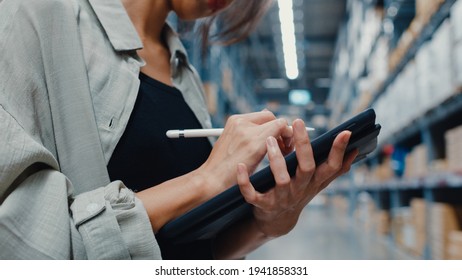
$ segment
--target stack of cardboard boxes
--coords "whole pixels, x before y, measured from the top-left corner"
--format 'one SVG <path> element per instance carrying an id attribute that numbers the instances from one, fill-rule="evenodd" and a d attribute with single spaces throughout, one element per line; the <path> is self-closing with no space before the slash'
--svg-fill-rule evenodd
<path id="1" fill-rule="evenodd" d="M 462 126 L 459 126 L 445 132 L 445 136 L 446 146 L 446 155 L 447 163 L 449 171 L 454 172 L 462 172 Z"/>
<path id="2" fill-rule="evenodd" d="M 376 207 L 374 202 L 372 198 L 366 193 L 361 193 L 358 195 L 358 199 L 355 210 L 354 215 L 359 230 L 365 233 L 375 233 L 375 219 Z"/>
<path id="3" fill-rule="evenodd" d="M 428 147 L 423 144 L 421 144 L 414 147 L 410 153 L 406 155 L 405 170 L 405 178 L 419 178 L 424 177 L 428 175 Z"/>
<path id="4" fill-rule="evenodd" d="M 424 199 L 419 198 L 415 198 L 410 201 L 411 216 L 412 220 L 411 221 L 411 225 L 413 229 L 414 236 L 414 240 L 413 245 L 410 250 L 414 255 L 418 256 L 423 257 L 426 244 L 427 237 L 426 228 L 426 203 Z"/>
<path id="5" fill-rule="evenodd" d="M 445 174 L 449 172 L 458 174 L 462 174 L 462 126 L 458 126 L 445 132 L 445 158 L 439 159 L 433 159 L 430 163 L 429 154 L 429 148 L 424 144 L 420 144 L 412 148 L 406 156 L 404 177 L 409 179 L 422 178 L 426 178 L 430 175 Z M 393 163 L 391 157 L 385 157 L 382 161 L 382 163 L 375 166 L 371 169 L 364 167 L 358 167 L 355 171 L 355 178 L 364 178 L 361 180 L 354 180 L 359 185 L 367 184 L 370 186 L 382 182 L 387 182 L 395 178 L 393 170 Z"/>
<path id="6" fill-rule="evenodd" d="M 431 227 L 429 227 L 430 233 L 429 245 L 431 246 L 431 252 L 432 258 L 438 260 L 451 258 L 449 253 L 451 250 L 451 255 L 459 254 L 462 252 L 453 252 L 452 246 L 450 246 L 450 235 L 451 233 L 460 229 L 462 214 L 462 209 L 460 206 L 456 206 L 444 203 L 433 203 L 430 208 L 430 213 L 429 222 L 431 223 Z M 453 233 L 452 244 L 456 238 L 455 238 Z"/>
<path id="7" fill-rule="evenodd" d="M 404 207 L 394 210 L 394 214 L 392 220 L 392 233 L 399 248 L 418 258 L 424 258 L 427 245 L 431 250 L 431 257 L 436 260 L 453 259 L 462 259 L 462 233 L 461 229 L 462 213 L 462 207 L 444 203 L 429 203 L 420 198 L 415 198 L 411 200 L 410 207 Z M 427 208 L 429 212 L 427 216 Z"/>
<path id="8" fill-rule="evenodd" d="M 399 208 L 395 208 L 392 210 L 393 214 L 391 222 L 392 235 L 398 248 L 404 251 L 409 251 L 409 248 L 413 248 L 414 236 L 414 231 L 411 225 L 412 218 L 410 208 L 408 207 L 401 207 Z"/>
<path id="9" fill-rule="evenodd" d="M 334 74 L 330 91 L 332 102 L 332 112 L 329 125 L 332 127 L 344 120 L 343 112 L 347 109 L 350 113 L 363 111 L 370 103 L 372 95 L 383 82 L 388 74 L 388 38 L 381 33 L 384 13 L 383 8 L 371 5 L 371 1 L 355 0 L 347 1 L 348 19 L 341 31 L 339 37 L 337 55 L 332 69 Z M 353 90 L 359 94 L 354 98 L 350 98 L 352 91 L 351 85 L 356 88 Z M 363 76 L 365 72 L 369 72 L 367 76 Z"/>
<path id="10" fill-rule="evenodd" d="M 448 259 L 455 260 L 462 260 L 462 231 L 458 230 L 459 231 L 452 231 L 449 233 L 448 242 L 448 246 L 447 251 Z"/>
<path id="11" fill-rule="evenodd" d="M 385 210 L 377 210 L 374 215 L 375 225 L 375 230 L 378 235 L 386 235 L 390 233 L 390 225 L 391 221 L 389 211 Z"/>
<path id="12" fill-rule="evenodd" d="M 408 126 L 413 126 L 416 120 L 431 113 L 433 109 L 457 99 L 453 95 L 462 95 L 462 0 L 456 0 L 451 8 L 450 15 L 416 51 L 415 56 L 408 61 L 391 83 L 372 105 L 376 109 L 377 121 L 383 126 L 379 140 L 386 143 Z M 462 259 L 462 207 L 445 203 L 431 201 L 420 198 L 413 198 L 407 207 L 394 208 L 388 211 L 378 209 L 367 200 L 358 202 L 355 217 L 365 231 L 373 229 L 378 234 L 391 234 L 399 247 L 418 258 L 430 257 L 436 259 Z M 406 188 L 406 182 L 418 182 L 423 192 L 434 192 L 428 187 L 437 187 L 441 178 L 450 180 L 445 177 L 449 172 L 451 176 L 462 174 L 462 125 L 445 132 L 445 147 L 438 147 L 434 158 L 429 157 L 432 147 L 421 144 L 413 147 L 406 158 L 405 178 L 422 178 L 422 180 L 403 180 Z M 364 97 L 360 95 L 356 106 L 350 106 L 350 110 L 364 107 L 375 93 L 373 89 L 374 82 L 380 83 L 392 68 L 400 62 L 399 53 L 392 54 L 386 47 L 388 42 L 379 40 L 372 51 L 370 61 L 376 60 L 374 53 L 380 54 L 380 78 L 372 81 L 370 75 L 356 81 L 358 91 L 370 95 Z M 371 189 L 375 187 L 390 186 L 402 182 L 395 175 L 393 167 L 395 163 L 390 157 L 384 156 L 379 163 L 365 167 L 356 167 L 354 177 L 355 184 Z M 408 51 L 404 48 L 415 39 L 446 0 L 416 0 L 416 17 L 409 28 L 407 38 L 402 38 L 401 55 Z M 445 150 L 445 158 L 441 158 L 441 150 Z M 440 145 L 440 139 L 434 143 Z M 383 68 L 383 64 L 391 66 Z"/>
<path id="13" fill-rule="evenodd" d="M 424 257 L 424 251 L 426 247 L 427 236 L 426 231 L 426 204 L 425 200 L 418 198 L 414 198 L 411 202 L 409 207 L 402 207 L 393 211 L 394 213 L 392 220 L 392 232 L 397 245 L 404 251 L 413 256 L 420 259 Z"/>
<path id="14" fill-rule="evenodd" d="M 382 139 L 387 139 L 417 119 L 453 96 L 462 92 L 462 27 L 462 1 L 458 0 L 451 6 L 450 17 L 443 21 L 434 32 L 430 38 L 419 46 L 413 58 L 405 65 L 395 80 L 391 83 L 373 106 L 376 110 L 378 118 L 383 127 L 381 134 Z M 422 36 L 422 29 L 444 1 L 438 0 L 423 0 L 415 2 L 418 6 L 416 17 L 407 31 L 403 33 L 402 38 L 396 49 L 389 54 L 390 72 L 399 63 L 409 47 L 416 37 Z"/>
<path id="15" fill-rule="evenodd" d="M 430 43 L 430 51 L 432 55 L 431 68 L 432 74 L 426 78 L 432 79 L 432 91 L 433 97 L 427 97 L 432 99 L 434 104 L 430 109 L 436 105 L 443 102 L 455 93 L 452 85 L 453 75 L 452 71 L 453 47 L 453 42 L 451 32 L 453 28 L 450 19 L 446 19 L 437 30 L 436 30 Z"/>
<path id="16" fill-rule="evenodd" d="M 384 159 L 382 163 L 374 167 L 371 177 L 378 182 L 387 182 L 393 179 L 394 177 L 394 173 L 392 167 L 392 161 L 390 157 L 388 157 Z"/>

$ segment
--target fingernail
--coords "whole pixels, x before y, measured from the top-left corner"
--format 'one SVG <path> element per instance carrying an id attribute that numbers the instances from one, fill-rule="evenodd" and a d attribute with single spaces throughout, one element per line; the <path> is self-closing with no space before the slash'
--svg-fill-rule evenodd
<path id="1" fill-rule="evenodd" d="M 348 133 L 345 134 L 349 136 L 344 136 L 343 138 L 343 142 L 346 144 L 348 144 L 351 136 L 351 132 L 349 130 Z"/>
<path id="2" fill-rule="evenodd" d="M 295 122 L 294 120 L 293 126 L 296 127 L 294 128 L 298 130 L 302 129 L 305 130 L 305 128 L 300 120 L 296 120 Z"/>
<path id="3" fill-rule="evenodd" d="M 275 152 L 276 154 L 277 143 L 276 139 L 274 137 L 270 136 L 269 138 L 268 136 L 266 143 L 267 141 L 268 151 L 269 152 L 270 152 L 274 154 Z"/>

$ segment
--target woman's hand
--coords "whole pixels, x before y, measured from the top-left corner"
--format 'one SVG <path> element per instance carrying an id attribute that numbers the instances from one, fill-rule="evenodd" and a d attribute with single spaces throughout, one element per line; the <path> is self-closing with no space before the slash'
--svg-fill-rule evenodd
<path id="1" fill-rule="evenodd" d="M 335 139 L 327 160 L 319 166 L 315 165 L 309 138 L 302 120 L 296 120 L 293 124 L 293 136 L 298 164 L 295 176 L 291 178 L 288 173 L 283 154 L 279 148 L 276 140 L 271 136 L 267 138 L 267 151 L 271 169 L 275 179 L 276 187 L 266 193 L 258 193 L 251 184 L 249 178 L 249 172 L 246 164 L 241 162 L 238 166 L 238 175 L 237 180 L 241 191 L 246 201 L 254 206 L 254 220 L 258 229 L 267 237 L 271 238 L 286 234 L 291 231 L 296 224 L 299 216 L 304 207 L 322 190 L 336 178 L 349 170 L 357 154 L 357 150 L 345 156 L 345 150 L 352 132 L 345 131 L 339 134 Z"/>
<path id="2" fill-rule="evenodd" d="M 252 173 L 265 156 L 267 147 L 264 144 L 267 138 L 271 136 L 277 141 L 277 145 L 284 155 L 292 151 L 294 147 L 292 142 L 293 136 L 293 131 L 288 125 L 286 120 L 278 119 L 269 111 L 264 110 L 260 112 L 231 116 L 226 123 L 223 133 L 217 141 L 208 159 L 200 168 L 202 174 L 206 174 L 209 180 L 217 180 L 212 184 L 215 190 L 211 190 L 211 193 L 217 193 L 235 184 L 236 184 L 236 167 L 238 163 L 243 163 L 248 167 L 248 172 Z"/>
<path id="3" fill-rule="evenodd" d="M 279 143 L 279 149 L 285 154 L 293 150 L 292 140 L 293 132 L 285 120 L 277 119 L 269 110 L 261 112 L 231 116 L 227 122 L 223 133 L 215 144 L 209 157 L 205 163 L 197 169 L 182 176 L 174 178 L 156 186 L 137 193 L 137 197 L 142 200 L 150 219 L 154 232 L 161 228 L 165 223 L 197 206 L 237 183 L 237 173 L 236 166 L 240 163 L 244 163 L 252 173 L 266 154 L 265 138 L 276 137 Z"/>

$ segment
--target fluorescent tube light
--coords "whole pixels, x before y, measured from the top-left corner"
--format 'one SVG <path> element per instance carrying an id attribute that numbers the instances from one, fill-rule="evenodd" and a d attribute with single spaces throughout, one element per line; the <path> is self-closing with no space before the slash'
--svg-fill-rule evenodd
<path id="1" fill-rule="evenodd" d="M 281 31 L 283 48 L 285 69 L 287 78 L 292 80 L 296 79 L 299 75 L 297 56 L 296 43 L 293 8 L 293 4 L 292 0 L 278 0 L 279 13 L 279 17 L 281 25 Z"/>

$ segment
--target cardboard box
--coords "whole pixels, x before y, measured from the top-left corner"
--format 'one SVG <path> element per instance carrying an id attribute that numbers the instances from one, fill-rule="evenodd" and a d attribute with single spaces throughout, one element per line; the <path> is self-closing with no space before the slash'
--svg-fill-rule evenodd
<path id="1" fill-rule="evenodd" d="M 448 238 L 448 242 L 447 255 L 449 259 L 454 260 L 462 260 L 462 231 L 451 231 L 449 234 Z"/>
<path id="2" fill-rule="evenodd" d="M 428 149 L 425 145 L 421 144 L 414 147 L 410 153 L 406 157 L 406 165 L 405 176 L 408 178 L 414 178 L 425 177 L 428 173 Z"/>
<path id="3" fill-rule="evenodd" d="M 426 224 L 426 210 L 427 204 L 425 200 L 420 198 L 413 198 L 410 203 L 412 220 L 413 220 L 413 224 L 420 230 L 425 230 Z"/>
<path id="4" fill-rule="evenodd" d="M 452 58 L 453 58 L 451 26 L 449 19 L 446 19 L 435 32 L 431 41 L 430 46 L 432 49 L 432 67 L 431 69 L 433 74 L 429 77 L 433 78 L 433 98 L 437 104 L 444 101 L 453 94 L 453 87 Z"/>
<path id="5" fill-rule="evenodd" d="M 462 170 L 462 126 L 459 126 L 445 132 L 446 158 L 449 171 L 456 172 Z"/>
<path id="6" fill-rule="evenodd" d="M 433 55 L 432 52 L 433 50 L 430 46 L 430 42 L 426 42 L 421 46 L 417 52 L 415 57 L 416 69 L 417 72 L 416 77 L 416 85 L 418 94 L 418 98 L 416 100 L 421 112 L 425 112 L 431 108 L 434 104 L 433 93 L 434 87 L 433 82 L 434 82 L 432 70 L 433 69 L 432 60 Z"/>
<path id="7" fill-rule="evenodd" d="M 392 167 L 392 162 L 390 158 L 385 158 L 382 163 L 383 164 L 378 165 L 374 170 L 374 177 L 380 182 L 385 182 L 390 180 L 394 177 L 394 173 Z"/>
<path id="8" fill-rule="evenodd" d="M 374 219 L 376 222 L 375 230 L 376 228 L 376 233 L 380 235 L 386 235 L 390 233 L 390 215 L 388 211 L 384 210 L 379 210 L 375 213 L 375 217 Z"/>
<path id="9" fill-rule="evenodd" d="M 462 222 L 462 207 L 443 203 L 433 203 L 430 208 L 430 223 L 431 221 L 429 241 L 431 247 L 432 257 L 435 259 L 447 259 L 451 256 L 448 253 L 450 247 L 450 233 L 454 231 L 458 231 Z"/>
<path id="10" fill-rule="evenodd" d="M 427 220 L 426 210 L 427 204 L 425 200 L 420 198 L 415 198 L 410 201 L 411 217 L 410 223 L 413 229 L 413 234 L 414 234 L 413 238 L 412 247 L 409 248 L 412 254 L 419 257 L 423 256 L 426 244 L 427 239 L 426 228 L 426 218 Z"/>
<path id="11" fill-rule="evenodd" d="M 411 246 L 412 240 L 413 230 L 410 226 L 411 216 L 411 212 L 409 207 L 403 207 L 394 210 L 394 214 L 391 223 L 391 230 L 395 240 L 397 247 L 403 250 L 408 251 Z"/>

